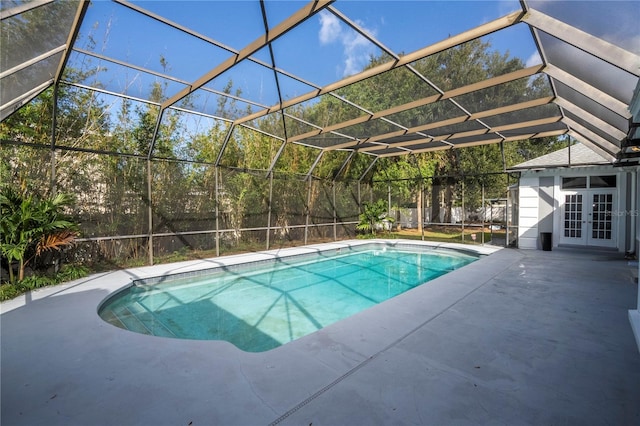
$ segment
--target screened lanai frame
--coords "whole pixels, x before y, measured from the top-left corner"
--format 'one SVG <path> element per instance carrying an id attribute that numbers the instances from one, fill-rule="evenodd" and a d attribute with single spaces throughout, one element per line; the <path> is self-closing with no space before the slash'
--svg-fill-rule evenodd
<path id="1" fill-rule="evenodd" d="M 41 41 L 17 56 L 10 43 L 2 42 L 1 101 L 0 116 L 2 120 L 50 86 L 66 85 L 155 106 L 160 112 L 153 137 L 141 160 L 163 160 L 153 150 L 165 112 L 170 111 L 204 117 L 226 127 L 226 136 L 221 140 L 214 166 L 242 170 L 241 165 L 225 164 L 225 147 L 234 133 L 247 129 L 265 134 L 280 145 L 261 173 L 271 183 L 283 166 L 278 166 L 279 156 L 292 144 L 317 151 L 316 160 L 300 179 L 311 186 L 315 167 L 328 155 L 343 156 L 342 166 L 329 179 L 332 183 L 353 178 L 360 184 L 379 158 L 554 136 L 568 135 L 586 145 L 614 164 L 633 164 L 634 155 L 627 152 L 626 136 L 630 129 L 628 105 L 640 75 L 640 47 L 610 39 L 606 31 L 594 31 L 588 7 L 570 15 L 558 15 L 547 2 L 515 2 L 514 10 L 404 53 L 391 47 L 366 28 L 349 3 L 334 1 L 292 2 L 276 14 L 271 13 L 274 3 L 268 1 L 242 2 L 240 13 L 253 16 L 255 26 L 243 28 L 242 44 L 233 47 L 152 8 L 151 3 L 115 0 L 109 7 L 165 29 L 167 35 L 203 45 L 218 62 L 189 76 L 184 68 L 175 73 L 114 54 L 108 47 L 99 52 L 86 45 L 93 9 L 104 8 L 107 2 L 81 1 L 63 11 L 63 17 L 35 36 Z M 437 82 L 438 76 L 422 74 L 415 66 L 416 62 L 461 46 L 470 41 L 516 30 L 527 33 L 540 58 L 532 65 L 460 87 L 447 87 Z M 340 27 L 372 47 L 384 59 L 378 65 L 329 82 L 314 82 L 279 65 L 292 63 L 291 55 L 286 56 L 287 41 L 298 35 L 298 30 L 319 17 L 334 20 Z M 348 88 L 386 77 L 398 72 L 420 83 L 423 89 L 411 102 L 396 104 L 392 98 L 380 109 L 349 98 Z M 82 69 L 82 64 L 95 65 L 96 61 L 103 69 L 129 70 L 137 79 L 164 82 L 172 91 L 163 99 L 153 101 L 147 93 L 126 82 L 115 88 L 108 72 L 90 81 L 74 80 L 64 73 L 66 67 Z M 260 68 L 262 76 L 273 76 L 270 102 L 255 98 L 225 92 L 222 87 L 230 71 Z M 476 102 L 476 95 L 504 90 L 512 83 L 537 77 L 543 78 L 546 88 L 533 98 L 523 97 L 504 104 L 484 106 Z M 296 107 L 323 97 L 351 106 L 352 116 L 321 124 L 298 114 Z M 62 1 L 31 2 L 3 2 L 1 13 L 3 26 L 27 13 L 47 13 L 47 8 L 61 8 Z M 226 110 L 212 111 L 209 104 L 199 104 L 196 97 L 233 100 L 250 108 L 249 114 Z M 357 156 L 369 163 L 362 176 L 347 176 L 343 173 Z M 103 153 L 90 147 L 58 146 L 53 136 L 51 149 Z M 265 118 L 281 124 L 268 132 L 259 127 Z M 405 115 L 417 111 L 423 121 L 408 120 Z M 633 15 L 633 11 L 619 10 L 618 20 Z M 411 2 L 406 14 L 421 6 L 426 2 Z M 136 236 L 155 236 L 149 211 L 149 233 Z M 290 95 L 284 87 L 295 87 L 298 91 Z M 148 166 L 147 184 L 151 186 L 151 172 Z M 151 41 L 165 37 L 149 34 Z M 132 155 L 125 152 L 105 152 L 117 155 Z M 589 18 L 580 23 L 580 14 Z"/>
<path id="2" fill-rule="evenodd" d="M 233 95 L 208 87 L 209 83 L 229 70 L 249 63 L 273 74 L 278 103 L 267 105 L 245 98 L 241 100 L 259 110 L 230 120 L 229 134 L 238 126 L 247 126 L 260 117 L 278 113 L 311 129 L 301 134 L 288 135 L 285 122 L 281 135 L 270 135 L 286 143 L 296 143 L 318 148 L 319 152 L 340 149 L 366 153 L 373 158 L 553 135 L 571 134 L 611 161 L 616 161 L 631 117 L 628 106 L 640 72 L 639 48 L 631 51 L 599 38 L 521 2 L 518 10 L 407 54 L 398 53 L 387 47 L 364 27 L 341 11 L 341 1 L 310 2 L 240 49 L 235 49 L 172 20 L 144 8 L 145 2 L 135 3 L 118 0 L 113 4 L 172 28 L 174 34 L 182 34 L 225 51 L 228 57 L 193 80 L 185 80 L 78 46 L 78 35 L 91 2 L 81 1 L 71 18 L 50 29 L 51 33 L 41 35 L 42 39 L 60 40 L 60 34 L 67 34 L 64 43 L 50 42 L 52 49 L 32 53 L 32 58 L 10 58 L 10 40 L 4 44 L 2 79 L 2 119 L 47 86 L 56 83 L 83 85 L 79 82 L 63 80 L 63 71 L 73 55 L 83 55 L 133 70 L 139 75 L 146 74 L 178 83 L 179 87 L 170 97 L 159 102 L 160 111 L 181 107 L 180 102 L 198 90 L 229 97 Z M 329 13 L 345 27 L 364 38 L 389 58 L 387 62 L 323 86 L 290 73 L 273 63 L 269 64 L 255 55 L 261 49 L 268 48 L 273 61 L 278 62 L 272 45 L 320 12 Z M 462 87 L 447 89 L 439 86 L 412 66 L 415 61 L 460 45 L 468 41 L 505 30 L 522 23 L 529 28 L 541 58 L 540 64 Z M 434 93 L 408 103 L 374 111 L 341 96 L 340 89 L 402 68 L 421 81 Z M 477 111 L 458 100 L 460 96 L 535 75 L 546 75 L 549 79 L 549 96 Z M 324 126 L 306 121 L 286 112 L 287 108 L 326 94 L 351 104 L 360 113 L 356 118 Z M 455 117 L 408 126 L 388 118 L 398 113 L 443 101 L 450 102 L 459 111 Z M 557 105 L 547 116 L 530 120 L 524 119 L 493 127 L 485 122 L 484 118 L 519 110 L 525 111 L 540 103 Z M 46 1 L 32 3 L 4 2 L 2 20 L 20 19 L 21 15 L 40 8 L 54 7 L 57 2 Z M 50 78 L 18 86 L 12 84 L 21 71 L 46 63 Z M 345 134 L 343 129 L 377 120 L 384 122 L 396 130 L 373 134 Z M 302 95 L 289 97 L 280 90 L 279 82 L 286 78 L 311 89 Z M 476 130 L 438 134 L 430 130 L 472 120 L 480 125 Z M 585 123 L 599 123 L 606 137 L 597 135 L 565 114 L 565 110 L 579 113 Z M 334 135 L 345 142 L 322 144 L 313 138 L 326 134 Z M 265 1 L 254 4 L 261 9 L 263 24 L 269 26 L 267 9 L 272 5 Z M 605 108 L 622 119 L 615 122 L 598 111 Z M 199 111 L 191 111 L 220 121 L 230 119 Z M 561 94 L 572 90 L 583 95 L 583 99 Z M 408 135 L 412 138 L 396 142 L 394 138 Z M 126 93 L 108 92 L 113 95 L 128 97 Z M 13 93 L 22 86 L 31 89 Z"/>

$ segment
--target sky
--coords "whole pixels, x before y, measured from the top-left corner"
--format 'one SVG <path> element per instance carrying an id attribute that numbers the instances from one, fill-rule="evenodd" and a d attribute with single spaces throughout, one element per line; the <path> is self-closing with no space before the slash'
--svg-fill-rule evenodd
<path id="1" fill-rule="evenodd" d="M 183 81 L 194 81 L 233 55 L 228 51 L 169 27 L 113 2 L 93 1 L 80 33 L 80 45 L 89 46 L 89 35 L 94 51 L 140 67 L 164 74 L 170 74 Z M 486 1 L 459 1 L 399 0 L 361 1 L 337 0 L 333 7 L 396 54 L 409 53 L 498 18 L 521 8 L 518 0 Z M 253 54 L 256 58 L 270 65 L 272 53 L 277 66 L 312 84 L 308 85 L 285 77 L 280 78 L 281 91 L 285 97 L 297 96 L 361 71 L 372 56 L 379 56 L 383 51 L 331 13 L 323 10 L 271 44 L 272 52 L 266 47 Z M 258 1 L 143 1 L 132 2 L 138 6 L 190 29 L 233 50 L 240 50 L 264 34 L 265 24 Z M 634 11 L 640 12 L 640 2 L 574 1 L 563 2 L 538 0 L 527 2 L 546 13 L 558 16 L 575 26 L 616 42 L 631 50 L 640 44 Z M 207 86 L 221 91 L 231 78 L 235 88 L 242 90 L 242 95 L 261 105 L 275 105 L 278 101 L 272 71 L 245 60 L 234 72 L 222 74 Z M 500 53 L 518 57 L 527 65 L 540 64 L 540 58 L 528 26 L 519 24 L 484 38 Z M 156 77 L 129 70 L 123 75 L 113 72 L 121 66 L 107 63 L 109 77 L 105 88 L 143 98 Z M 305 5 L 306 1 L 280 0 L 265 0 L 267 23 L 271 28 Z M 168 93 L 174 93 L 186 86 L 168 80 Z M 73 60 L 96 64 L 79 56 Z"/>

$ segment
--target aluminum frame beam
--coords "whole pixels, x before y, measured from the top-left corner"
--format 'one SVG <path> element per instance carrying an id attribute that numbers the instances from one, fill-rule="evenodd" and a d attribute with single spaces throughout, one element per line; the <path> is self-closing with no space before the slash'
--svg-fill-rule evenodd
<path id="1" fill-rule="evenodd" d="M 50 50 L 42 54 L 20 64 L 10 69 L 4 70 L 0 73 L 0 79 L 4 78 L 13 74 L 29 67 L 41 61 L 49 58 L 65 50 L 67 45 L 63 44 L 56 48 Z"/>
<path id="2" fill-rule="evenodd" d="M 544 69 L 544 73 L 566 85 L 596 102 L 597 103 L 623 117 L 628 119 L 631 115 L 627 108 L 627 105 L 621 101 L 581 80 L 569 73 L 553 65 L 547 65 Z"/>
<path id="3" fill-rule="evenodd" d="M 565 110 L 577 116 L 583 117 L 587 121 L 597 127 L 602 131 L 611 136 L 611 138 L 616 140 L 621 141 L 627 136 L 624 131 L 608 123 L 586 111 L 573 103 L 563 98 L 556 98 L 554 102 Z"/>
<path id="4" fill-rule="evenodd" d="M 165 101 L 162 106 L 162 109 L 169 107 L 203 86 L 207 83 L 231 68 L 244 59 L 248 58 L 262 48 L 280 37 L 333 2 L 335 0 L 315 0 L 308 3 L 302 8 L 266 33 L 249 44 L 237 53 L 214 68 L 193 82 L 190 87 L 184 89 Z M 249 120 L 237 121 L 236 124 L 240 124 Z"/>
<path id="5" fill-rule="evenodd" d="M 555 99 L 552 97 L 546 97 L 520 103 L 478 112 L 473 114 L 469 117 L 465 115 L 426 124 L 407 129 L 407 131 L 400 131 L 383 134 L 359 141 L 359 144 L 375 142 L 383 141 L 386 139 L 413 133 L 417 133 L 436 128 L 492 116 L 534 107 L 551 103 Z M 359 148 L 351 143 L 336 144 L 326 150 L 336 149 Z M 384 147 L 390 144 L 380 142 Z M 367 149 L 362 148 L 363 152 Z M 486 132 L 490 132 L 489 128 Z"/>
<path id="6" fill-rule="evenodd" d="M 503 131 L 509 131 L 555 123 L 562 121 L 563 116 L 553 116 L 541 119 L 515 123 L 511 123 L 507 125 L 497 126 L 491 130 L 481 129 L 426 138 L 392 144 L 388 144 L 384 146 L 366 147 L 359 150 L 361 152 L 369 152 L 379 150 L 393 149 L 417 145 L 421 145 L 432 142 L 449 142 L 458 139 L 473 136 L 485 135 Z M 493 141 L 499 141 L 505 138 L 499 136 Z M 452 146 L 458 146 L 454 142 Z"/>
<path id="7" fill-rule="evenodd" d="M 231 53 L 237 54 L 237 51 L 219 42 L 190 29 L 184 26 L 163 17 L 130 2 L 125 0 L 113 0 L 114 2 L 160 22 L 182 32 L 223 49 Z"/>
<path id="8" fill-rule="evenodd" d="M 311 177 L 315 166 L 325 151 L 350 150 L 352 155 L 342 164 L 341 172 L 355 152 L 371 155 L 390 156 L 516 140 L 513 136 L 505 137 L 500 132 L 536 127 L 560 121 L 570 128 L 566 130 L 526 134 L 536 138 L 540 135 L 575 133 L 603 151 L 615 154 L 620 149 L 613 141 L 623 141 L 627 131 L 608 123 L 557 94 L 556 84 L 561 83 L 624 119 L 629 119 L 631 115 L 625 103 L 548 62 L 539 37 L 544 33 L 634 76 L 640 77 L 640 56 L 528 6 L 521 0 L 522 9 L 407 54 L 400 55 L 388 48 L 353 19 L 331 5 L 335 0 L 311 0 L 275 27 L 268 28 L 264 0 L 260 0 L 264 23 L 264 34 L 238 51 L 193 30 L 126 0 L 113 0 L 120 5 L 229 52 L 230 57 L 191 82 L 185 81 L 95 53 L 73 47 L 90 1 L 80 0 L 66 43 L 0 74 L 0 79 L 61 52 L 63 56 L 54 78 L 0 106 L 0 116 L 2 120 L 48 87 L 59 82 L 104 93 L 113 93 L 59 80 L 71 52 L 75 51 L 182 84 L 184 88 L 160 103 L 113 94 L 159 107 L 156 135 L 166 109 L 174 109 L 232 123 L 216 161 L 218 165 L 233 130 L 239 125 L 284 141 L 268 170 L 272 174 L 277 160 L 288 142 L 321 150 L 307 177 Z M 322 10 L 326 10 L 393 59 L 388 62 L 322 87 L 306 81 L 278 67 L 272 50 L 270 64 L 250 56 L 285 34 Z M 444 92 L 412 67 L 413 62 L 520 23 L 529 26 L 544 63 Z M 376 112 L 338 96 L 333 91 L 403 66 L 436 91 L 434 95 Z M 555 96 L 503 106 L 489 110 L 471 113 L 456 101 L 455 97 L 534 75 L 540 73 L 547 75 Z M 207 88 L 207 83 L 245 59 L 273 71 L 279 99 L 277 104 L 269 106 Z M 323 95 L 331 95 L 362 111 L 361 117 L 322 127 L 285 113 L 285 109 Z M 233 121 L 175 106 L 182 99 L 199 89 L 245 102 L 262 109 Z M 462 112 L 459 116 L 408 128 L 389 120 L 390 115 L 449 99 Z M 552 102 L 557 105 L 559 114 L 540 119 L 506 124 L 492 128 L 480 119 L 545 104 Z M 392 125 L 390 132 L 362 137 L 343 135 L 339 131 L 350 126 L 367 123 L 373 120 L 383 120 Z M 282 114 L 283 139 L 250 126 L 250 121 L 275 112 Z M 284 100 L 280 88 L 280 73 L 314 89 L 290 100 Z M 483 128 L 433 137 L 428 134 L 428 130 L 475 120 Z M 0 18 L 4 20 L 53 2 L 45 0 L 22 5 L 0 12 Z M 324 134 L 333 134 L 351 140 L 320 148 L 306 140 Z M 285 116 L 316 129 L 291 137 L 287 136 Z M 601 137 L 568 117 L 563 111 L 582 117 L 604 132 Z M 455 144 L 455 140 L 494 133 L 496 138 Z M 405 135 L 413 135 L 420 138 L 395 143 L 384 140 Z M 429 143 L 438 145 L 413 151 L 412 147 Z M 155 135 L 150 144 L 148 158 L 153 158 Z M 524 139 L 525 134 L 514 137 Z"/>
<path id="9" fill-rule="evenodd" d="M 57 67 L 53 78 L 47 80 L 33 89 L 24 93 L 16 98 L 0 106 L 0 121 L 5 119 L 22 106 L 29 102 L 53 84 L 58 83 L 70 54 L 71 49 L 79 31 L 80 26 L 89 4 L 89 0 L 82 0 L 79 4 L 77 9 L 65 44 L 53 49 L 9 70 L 2 72 L 0 78 L 3 78 L 59 53 L 63 52 L 62 57 Z M 51 3 L 50 1 L 28 3 L 2 12 L 1 18 L 5 19 Z"/>
<path id="10" fill-rule="evenodd" d="M 610 162 L 613 163 L 617 160 L 617 158 L 597 144 L 592 141 L 587 137 L 573 129 L 568 132 L 568 135 L 575 139 L 579 141 Z"/>
<path id="11" fill-rule="evenodd" d="M 640 76 L 640 56 L 626 50 L 592 35 L 534 9 L 530 9 L 522 19 L 522 20 L 531 26 L 561 40 L 617 67 L 627 72 L 636 76 Z"/>
<path id="12" fill-rule="evenodd" d="M 31 10 L 54 2 L 54 0 L 42 0 L 40 1 L 26 2 L 9 9 L 4 9 L 0 11 L 0 21 L 27 12 Z"/>
<path id="13" fill-rule="evenodd" d="M 451 149 L 456 149 L 466 147 L 477 146 L 503 142 L 519 141 L 520 140 L 556 136 L 567 134 L 569 130 L 557 130 L 545 132 L 529 133 L 503 138 L 496 138 L 487 140 L 472 142 L 455 144 L 454 146 L 448 145 L 435 146 L 421 149 L 413 150 L 412 153 L 416 154 L 426 152 L 430 152 Z M 406 153 L 397 153 L 387 153 L 379 154 L 379 157 L 390 157 L 402 155 L 406 155 Z M 437 142 L 443 142 L 442 140 Z"/>
<path id="14" fill-rule="evenodd" d="M 620 147 L 614 144 L 600 136 L 595 133 L 589 129 L 583 126 L 579 123 L 567 117 L 566 116 L 563 120 L 567 125 L 570 129 L 580 134 L 583 138 L 587 138 L 590 142 L 596 145 L 603 150 L 608 151 L 611 155 L 615 155 L 620 152 Z"/>
<path id="15" fill-rule="evenodd" d="M 366 115 L 340 123 L 334 125 L 328 126 L 321 130 L 313 131 L 298 135 L 289 139 L 292 142 L 304 140 L 304 139 L 326 133 L 332 132 L 352 125 L 359 124 L 390 115 L 435 103 L 435 102 L 470 93 L 479 90 L 484 89 L 517 80 L 521 78 L 529 77 L 538 73 L 544 68 L 541 64 L 533 67 L 526 68 L 451 90 L 444 93 L 430 96 L 374 113 L 370 115 Z M 401 130 L 376 137 L 367 138 L 358 141 L 358 143 L 372 142 L 389 137 L 397 136 L 422 130 L 409 130 Z M 474 114 L 470 116 L 464 115 L 454 119 L 456 123 L 473 119 L 485 117 Z M 334 145 L 331 149 L 338 149 L 350 147 L 349 143 Z M 508 107 L 502 107 L 502 112 L 509 112 Z M 430 124 L 423 126 L 430 126 Z"/>
<path id="16" fill-rule="evenodd" d="M 291 99 L 266 109 L 237 120 L 236 125 L 312 99 L 374 76 L 396 68 L 401 67 L 428 56 L 448 49 L 513 25 L 519 22 L 524 13 L 523 11 L 517 11 L 452 37 L 446 39 L 401 57 L 397 60 L 390 61 L 386 63 L 366 70 L 362 72 L 325 86 L 320 89 Z"/>
<path id="17" fill-rule="evenodd" d="M 12 114 L 21 107 L 29 102 L 49 87 L 55 82 L 53 78 L 46 81 L 40 85 L 25 93 L 16 98 L 9 101 L 4 104 L 0 105 L 0 122 L 6 118 Z"/>
<path id="18" fill-rule="evenodd" d="M 66 49 L 62 59 L 59 64 L 54 79 L 56 84 L 60 81 L 69 58 L 72 51 L 72 48 L 77 37 L 85 15 L 90 4 L 90 0 L 82 0 L 78 7 L 65 45 Z"/>

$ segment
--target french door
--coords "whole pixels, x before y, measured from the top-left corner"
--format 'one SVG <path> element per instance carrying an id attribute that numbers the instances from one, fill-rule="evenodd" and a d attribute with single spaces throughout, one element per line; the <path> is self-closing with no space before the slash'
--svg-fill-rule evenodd
<path id="1" fill-rule="evenodd" d="M 559 243 L 568 244 L 605 247 L 616 247 L 616 222 L 614 214 L 615 190 L 585 190 L 583 191 L 563 191 L 564 202 L 562 209 L 562 231 Z"/>

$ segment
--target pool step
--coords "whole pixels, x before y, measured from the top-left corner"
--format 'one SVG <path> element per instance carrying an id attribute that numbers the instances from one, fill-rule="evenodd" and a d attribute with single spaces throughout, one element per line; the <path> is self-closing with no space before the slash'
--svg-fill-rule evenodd
<path id="1" fill-rule="evenodd" d="M 126 307 L 123 307 L 117 311 L 113 311 L 114 316 L 116 316 L 119 321 L 123 326 L 124 329 L 143 334 L 147 334 L 151 335 L 153 334 L 149 328 L 140 320 L 136 314 Z"/>
<path id="2" fill-rule="evenodd" d="M 100 315 L 103 319 L 114 326 L 138 333 L 166 337 L 176 337 L 174 333 L 153 313 L 139 303 L 136 302 L 130 305 L 113 309 L 104 310 Z"/>
<path id="3" fill-rule="evenodd" d="M 120 328 L 126 328 L 125 324 L 124 324 L 113 310 L 107 309 L 100 313 L 101 318 L 107 322 Z"/>
<path id="4" fill-rule="evenodd" d="M 175 337 L 175 334 L 152 312 L 138 302 L 129 305 L 127 309 L 146 330 L 149 330 L 144 334 L 150 334 L 163 337 Z M 130 330 L 135 331 L 135 330 L 129 328 Z"/>

